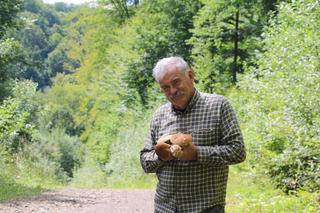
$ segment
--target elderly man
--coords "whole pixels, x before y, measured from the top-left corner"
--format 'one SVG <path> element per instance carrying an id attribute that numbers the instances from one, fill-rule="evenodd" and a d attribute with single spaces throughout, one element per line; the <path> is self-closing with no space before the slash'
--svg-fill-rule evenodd
<path id="1" fill-rule="evenodd" d="M 228 165 L 243 162 L 246 156 L 242 134 L 235 113 L 227 100 L 222 95 L 202 93 L 197 90 L 194 85 L 195 75 L 193 71 L 181 57 L 170 57 L 159 60 L 153 71 L 153 75 L 169 101 L 155 112 L 152 119 L 146 143 L 140 154 L 141 164 L 146 173 L 156 173 L 158 181 L 155 197 L 155 212 L 183 212 L 187 213 L 196 212 L 225 212 L 225 204 L 226 190 L 228 175 Z"/>

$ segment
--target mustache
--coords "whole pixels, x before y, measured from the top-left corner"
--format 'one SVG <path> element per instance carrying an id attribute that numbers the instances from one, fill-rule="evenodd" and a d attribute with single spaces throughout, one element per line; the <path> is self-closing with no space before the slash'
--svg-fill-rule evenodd
<path id="1" fill-rule="evenodd" d="M 175 99 L 179 98 L 184 95 L 184 93 L 180 91 L 178 91 L 176 92 L 170 96 L 171 99 Z"/>

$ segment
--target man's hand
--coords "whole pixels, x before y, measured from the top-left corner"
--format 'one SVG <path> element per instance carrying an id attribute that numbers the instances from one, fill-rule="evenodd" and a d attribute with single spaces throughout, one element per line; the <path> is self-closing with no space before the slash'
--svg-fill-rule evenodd
<path id="1" fill-rule="evenodd" d="M 194 144 L 192 142 L 192 137 L 190 134 L 176 133 L 177 134 L 168 135 L 160 138 L 155 146 L 155 151 L 158 156 L 161 160 L 166 161 L 170 160 L 177 159 L 184 161 L 189 161 L 196 160 L 196 148 Z"/>
<path id="2" fill-rule="evenodd" d="M 178 158 L 179 160 L 186 161 L 191 161 L 196 160 L 196 146 L 192 143 L 190 143 L 188 147 L 183 148 L 182 156 Z"/>
<path id="3" fill-rule="evenodd" d="M 158 156 L 161 160 L 166 161 L 173 160 L 174 158 L 170 149 L 171 145 L 170 144 L 170 139 L 171 135 L 170 135 L 160 138 L 155 146 L 155 151 Z"/>
<path id="4" fill-rule="evenodd" d="M 186 161 L 196 160 L 196 148 L 194 144 L 192 142 L 192 136 L 189 134 L 178 133 L 173 135 L 170 138 L 171 143 L 174 144 L 178 145 L 182 148 L 182 152 L 181 156 L 178 157 L 179 160 Z"/>

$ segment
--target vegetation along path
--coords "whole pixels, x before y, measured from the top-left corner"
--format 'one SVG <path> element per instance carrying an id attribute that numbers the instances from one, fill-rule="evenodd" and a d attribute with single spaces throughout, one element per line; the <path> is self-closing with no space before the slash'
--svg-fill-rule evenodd
<path id="1" fill-rule="evenodd" d="M 98 213 L 102 212 L 115 213 L 121 213 L 126 212 L 130 213 L 147 212 L 153 212 L 153 201 L 154 191 L 146 189 L 85 189 L 66 188 L 47 192 L 46 192 L 39 196 L 25 199 L 18 199 L 9 201 L 4 203 L 0 203 L 0 212 L 13 213 L 28 213 L 35 212 L 39 213 L 43 212 L 50 213 L 69 213 L 73 212 L 82 213 Z"/>

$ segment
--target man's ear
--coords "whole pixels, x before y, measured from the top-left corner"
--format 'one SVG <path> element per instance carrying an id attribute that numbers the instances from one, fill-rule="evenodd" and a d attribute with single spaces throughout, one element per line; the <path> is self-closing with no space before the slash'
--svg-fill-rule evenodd
<path id="1" fill-rule="evenodd" d="M 188 74 L 187 74 L 189 78 L 193 81 L 195 80 L 195 74 L 193 70 L 191 68 L 188 72 Z"/>

